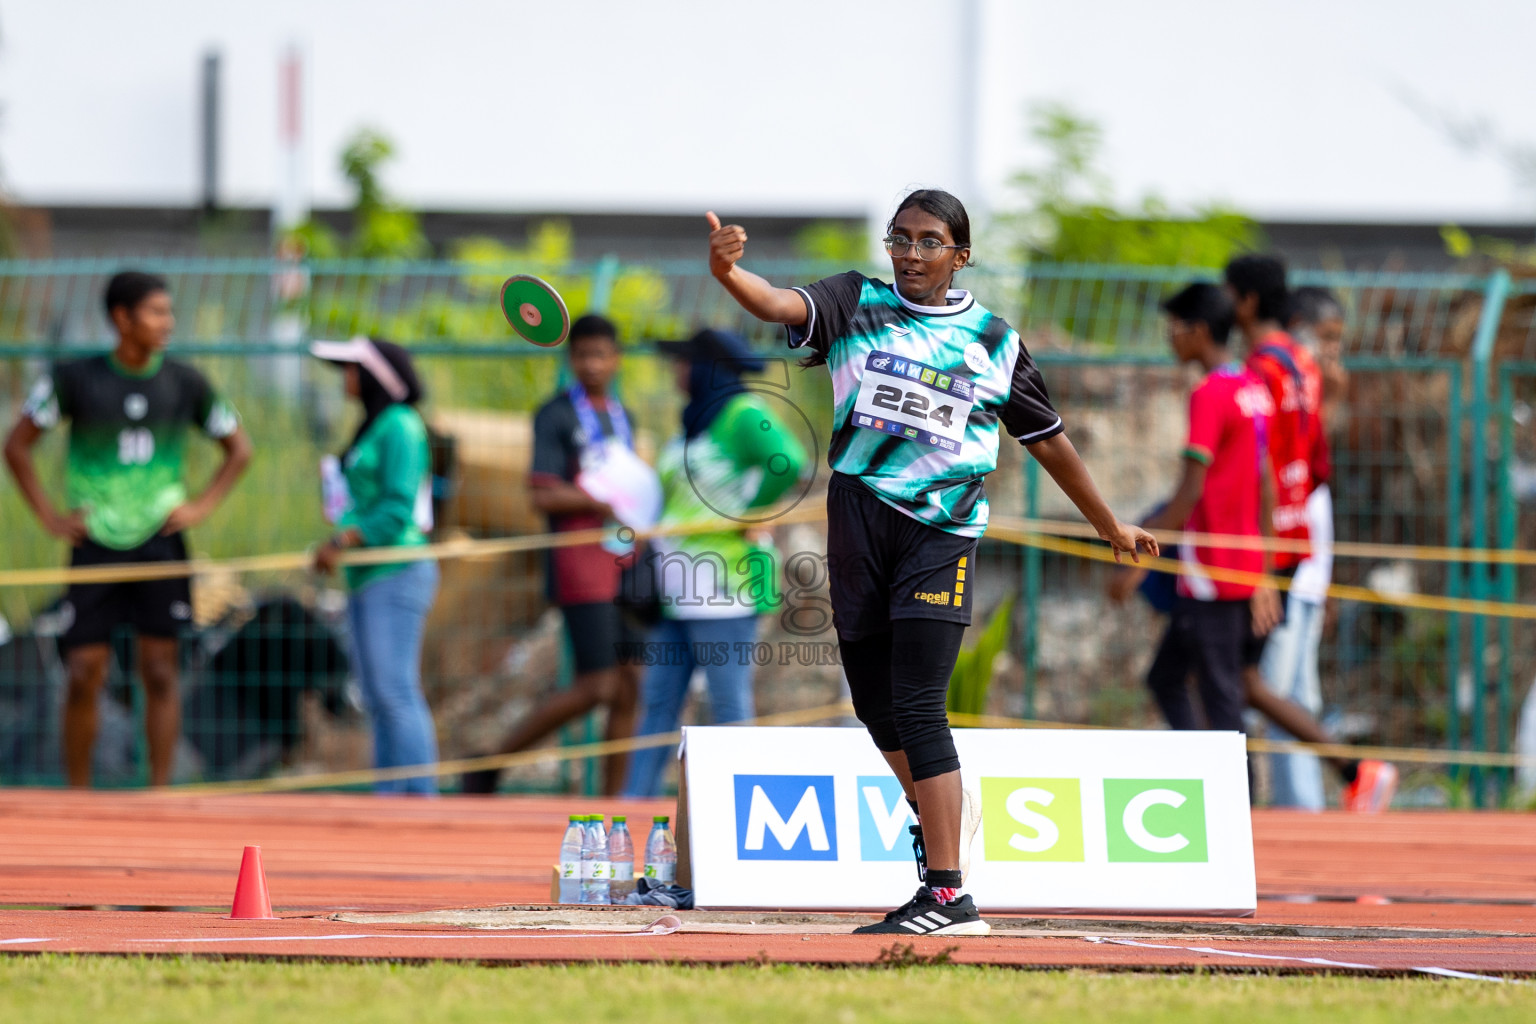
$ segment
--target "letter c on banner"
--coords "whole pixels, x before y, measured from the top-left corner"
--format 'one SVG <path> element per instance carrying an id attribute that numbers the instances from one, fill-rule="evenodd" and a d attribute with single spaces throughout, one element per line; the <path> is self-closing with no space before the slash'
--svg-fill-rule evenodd
<path id="1" fill-rule="evenodd" d="M 1029 853 L 1042 853 L 1054 847 L 1060 838 L 1060 829 L 1050 818 L 1027 807 L 1032 803 L 1048 808 L 1054 800 L 1054 794 L 1046 790 L 1033 787 L 1024 787 L 1011 792 L 1005 802 L 1006 813 L 1021 825 L 1034 830 L 1038 835 L 1031 837 L 1016 832 L 1009 838 L 1008 845 L 1017 851 Z"/>
<path id="2" fill-rule="evenodd" d="M 1179 832 L 1165 837 L 1153 835 L 1145 826 L 1144 817 L 1149 808 L 1155 805 L 1164 805 L 1177 809 L 1187 801 L 1184 795 L 1169 789 L 1151 789 L 1136 795 L 1128 801 L 1123 814 L 1122 823 L 1127 837 L 1138 846 L 1153 853 L 1170 854 L 1183 849 L 1189 845 L 1189 839 Z"/>

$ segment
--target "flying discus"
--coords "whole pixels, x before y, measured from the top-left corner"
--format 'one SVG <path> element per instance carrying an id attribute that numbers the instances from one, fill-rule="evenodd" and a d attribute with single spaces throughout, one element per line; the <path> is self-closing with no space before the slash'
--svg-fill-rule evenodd
<path id="1" fill-rule="evenodd" d="M 532 275 L 514 275 L 503 283 L 500 299 L 502 311 L 512 328 L 524 339 L 537 345 L 548 347 L 558 346 L 566 340 L 571 325 L 567 307 L 557 291 L 545 281 Z"/>

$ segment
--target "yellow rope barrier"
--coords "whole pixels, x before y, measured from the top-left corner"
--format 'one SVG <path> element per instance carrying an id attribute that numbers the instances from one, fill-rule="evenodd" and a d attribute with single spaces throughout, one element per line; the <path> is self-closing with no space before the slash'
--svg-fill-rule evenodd
<path id="1" fill-rule="evenodd" d="M 1333 557 L 1505 565 L 1536 565 L 1536 552 L 1514 549 L 1479 549 L 1438 546 L 1406 545 L 1335 541 L 1330 547 Z M 1311 543 L 1305 540 L 1169 530 L 1151 530 L 1152 535 L 1163 545 L 1197 546 L 1233 550 L 1281 552 L 1306 555 L 1311 551 Z M 1070 521 L 993 516 L 988 531 L 990 536 L 1000 527 L 1020 532 L 1078 538 L 1097 539 L 1097 533 L 1090 524 Z"/>
<path id="2" fill-rule="evenodd" d="M 312 552 L 289 552 L 224 559 L 194 559 L 172 562 L 131 563 L 73 568 L 54 568 L 0 571 L 0 588 L 28 586 L 63 586 L 76 583 L 108 583 L 180 578 L 204 574 L 215 570 L 238 574 L 309 569 L 313 560 Z M 463 538 L 426 545 L 356 549 L 342 553 L 341 564 L 349 566 L 392 564 L 430 559 L 442 560 L 537 551 L 599 543 L 615 535 L 611 528 L 593 529 L 486 539 Z M 638 541 L 661 536 L 683 536 L 752 529 L 755 524 L 718 519 L 642 531 L 630 531 Z M 825 509 L 816 507 L 808 509 L 794 508 L 772 517 L 771 525 L 824 521 Z"/>
<path id="3" fill-rule="evenodd" d="M 216 795 L 285 792 L 361 785 L 427 776 L 440 777 L 478 770 L 509 768 L 582 759 L 673 745 L 681 740 L 681 731 L 668 733 L 487 756 L 384 769 L 364 769 L 254 780 L 182 784 L 155 792 L 189 795 Z M 792 726 L 852 714 L 852 705 L 846 701 L 818 707 L 774 714 L 735 723 L 731 727 L 764 726 Z"/>
<path id="4" fill-rule="evenodd" d="M 388 769 L 365 769 L 244 781 L 183 784 L 152 792 L 188 796 L 258 794 L 369 785 L 377 782 L 429 776 L 442 777 L 476 770 L 513 768 L 586 759 L 676 744 L 681 740 L 681 730 L 663 734 L 542 749 L 511 754 L 485 756 Z M 1536 757 L 1516 754 L 1273 740 L 1251 737 L 1246 740 L 1247 750 L 1259 753 L 1310 753 L 1321 757 L 1370 758 L 1400 763 L 1439 764 L 1508 768 L 1536 765 Z M 1108 730 L 1112 727 L 957 712 L 947 713 L 951 725 L 958 728 Z M 843 702 L 765 716 L 738 723 L 732 727 L 798 726 L 855 713 L 850 702 Z"/>
<path id="5" fill-rule="evenodd" d="M 1536 766 L 1536 756 L 1493 752 L 1447 750 L 1274 740 L 1256 737 L 1246 738 L 1247 750 L 1258 753 L 1309 753 L 1322 757 L 1383 760 L 1403 763 L 1444 764 L 1509 768 Z M 947 715 L 952 726 L 963 728 L 1070 729 L 1104 729 L 1108 727 L 951 712 Z"/>
<path id="6" fill-rule="evenodd" d="M 308 569 L 313 557 L 307 551 L 255 556 L 102 566 L 0 571 L 0 588 L 10 587 L 125 582 L 193 576 L 216 570 L 238 574 Z M 344 565 L 377 565 L 429 559 L 443 560 L 536 551 L 599 543 L 613 534 L 608 528 L 485 539 L 459 539 L 420 546 L 364 549 L 344 552 Z M 1066 521 L 994 517 L 987 534 L 997 540 L 1103 562 L 1115 562 L 1113 553 L 1102 545 L 1069 541 L 1061 537 L 1097 537 L 1091 525 Z M 1358 586 L 1333 584 L 1328 589 L 1329 596 L 1363 603 L 1509 618 L 1536 619 L 1536 605 L 1414 594 L 1389 594 Z M 1356 544 L 1335 545 L 1335 555 L 1508 564 L 1536 564 L 1536 552 L 1495 549 L 1465 549 Z M 1155 530 L 1160 542 L 1208 544 L 1253 550 L 1268 548 L 1275 551 L 1305 550 L 1305 542 L 1215 534 L 1183 534 Z M 748 529 L 752 525 L 733 521 L 712 520 L 635 533 L 637 539 Z M 1278 589 L 1289 589 L 1290 581 L 1284 577 L 1202 566 L 1202 572 L 1211 579 L 1250 584 L 1266 583 Z M 796 507 L 776 516 L 765 516 L 763 525 L 783 525 L 824 521 L 825 509 Z M 1177 575 L 1188 575 L 1192 570 L 1178 561 L 1142 555 L 1140 566 Z"/>
<path id="7" fill-rule="evenodd" d="M 1364 603 L 1399 607 L 1522 619 L 1536 619 L 1536 605 L 1418 594 L 1391 594 L 1353 585 L 1331 584 L 1328 589 L 1329 596 Z M 1102 562 L 1116 563 L 1114 553 L 1107 547 L 1016 530 L 1009 526 L 994 526 L 988 530 L 995 538 L 1017 544 Z M 1290 578 L 1240 570 L 1201 565 L 1199 570 L 1204 576 L 1218 581 L 1255 585 L 1266 584 L 1278 590 L 1289 590 L 1293 582 Z M 1194 570 L 1178 561 L 1142 554 L 1138 563 L 1140 567 L 1176 575 L 1190 575 Z M 1132 565 L 1129 556 L 1122 556 L 1121 565 Z"/>

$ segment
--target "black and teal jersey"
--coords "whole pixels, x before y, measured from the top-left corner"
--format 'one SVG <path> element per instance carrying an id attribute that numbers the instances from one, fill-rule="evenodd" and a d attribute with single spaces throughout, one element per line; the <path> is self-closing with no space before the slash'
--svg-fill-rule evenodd
<path id="1" fill-rule="evenodd" d="M 156 356 L 142 371 L 130 371 L 109 354 L 58 364 L 34 386 L 23 412 L 39 429 L 48 430 L 65 418 L 70 421 L 66 476 L 67 507 L 82 510 L 90 539 L 106 547 L 124 550 L 136 547 L 155 534 L 172 510 L 188 499 L 182 471 L 189 425 L 216 439 L 232 435 L 239 425 L 235 410 L 217 395 L 205 377 L 191 365 Z"/>
<path id="2" fill-rule="evenodd" d="M 796 289 L 807 305 L 807 324 L 789 329 L 790 347 L 808 346 L 825 357 L 832 376 L 835 403 L 828 463 L 833 470 L 858 479 L 889 505 L 918 520 L 961 536 L 980 537 L 989 521 L 983 478 L 997 467 L 999 421 L 1020 443 L 1033 444 L 1063 431 L 1062 421 L 1051 404 L 1042 378 L 1016 332 L 963 291 L 950 291 L 948 305 L 928 308 L 906 301 L 892 285 L 851 271 Z"/>

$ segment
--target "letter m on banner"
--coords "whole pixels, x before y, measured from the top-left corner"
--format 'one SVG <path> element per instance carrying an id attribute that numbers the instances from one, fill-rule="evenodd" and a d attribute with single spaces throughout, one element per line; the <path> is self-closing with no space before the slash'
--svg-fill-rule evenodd
<path id="1" fill-rule="evenodd" d="M 837 860 L 837 838 L 832 776 L 768 775 L 735 775 L 734 792 L 738 860 L 794 860 L 798 861 Z"/>

